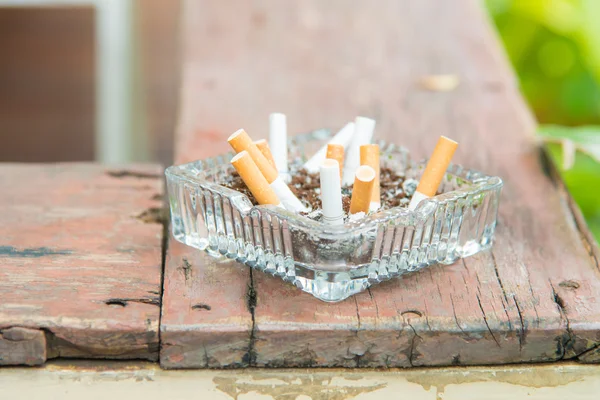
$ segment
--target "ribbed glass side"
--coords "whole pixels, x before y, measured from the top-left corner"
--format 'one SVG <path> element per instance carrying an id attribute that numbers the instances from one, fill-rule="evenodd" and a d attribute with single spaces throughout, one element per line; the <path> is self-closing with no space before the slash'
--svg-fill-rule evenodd
<path id="1" fill-rule="evenodd" d="M 500 178 L 491 178 L 455 165 L 450 168 L 441 188 L 444 194 L 424 203 L 416 212 L 400 209 L 390 210 L 338 230 L 330 230 L 318 223 L 268 207 L 253 207 L 246 196 L 216 184 L 227 174 L 233 172 L 229 163 L 230 155 L 170 168 L 166 172 L 172 220 L 173 235 L 179 241 L 217 257 L 226 257 L 238 260 L 258 270 L 277 276 L 324 301 L 339 301 L 366 289 L 370 285 L 439 263 L 451 264 L 461 257 L 467 257 L 491 246 L 494 233 L 500 192 L 502 184 Z M 404 171 L 407 177 L 419 178 L 424 164 L 412 164 L 407 151 L 397 146 L 381 143 L 383 163 L 399 171 Z M 306 146 L 311 146 L 313 152 L 322 141 L 301 140 L 294 148 L 300 153 L 307 151 Z"/>

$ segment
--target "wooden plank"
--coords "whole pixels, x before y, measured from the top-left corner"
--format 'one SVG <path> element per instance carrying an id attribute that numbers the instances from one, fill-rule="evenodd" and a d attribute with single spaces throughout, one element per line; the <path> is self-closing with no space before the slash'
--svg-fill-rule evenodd
<path id="1" fill-rule="evenodd" d="M 12 327 L 7 329 L 0 331 L 0 365 L 40 365 L 44 363 L 47 357 L 46 346 L 46 340 L 44 332 L 40 330 L 17 327 Z"/>
<path id="2" fill-rule="evenodd" d="M 216 261 L 200 251 L 193 250 L 170 237 L 165 272 L 161 328 L 161 344 L 160 363 L 163 368 L 231 367 L 246 366 L 250 364 L 249 347 L 252 329 L 252 321 L 249 309 L 253 296 L 250 285 L 248 268 L 230 260 Z"/>
<path id="3" fill-rule="evenodd" d="M 257 296 L 256 307 L 251 310 L 253 325 L 249 347 L 251 366 L 402 366 L 536 362 L 580 358 L 596 362 L 600 336 L 600 291 L 598 250 L 572 200 L 531 137 L 536 125 L 518 92 L 514 78 L 478 2 L 471 0 L 452 2 L 385 0 L 374 6 L 371 2 L 313 1 L 286 3 L 266 0 L 244 4 L 208 0 L 184 4 L 184 65 L 180 115 L 176 146 L 176 160 L 183 162 L 227 151 L 226 135 L 242 126 L 255 137 L 265 137 L 268 113 L 276 110 L 288 114 L 290 131 L 303 132 L 319 127 L 337 128 L 358 114 L 377 118 L 376 136 L 407 146 L 417 156 L 426 157 L 440 134 L 453 137 L 461 143 L 454 161 L 505 179 L 494 249 L 447 267 L 437 266 L 402 279 L 384 283 L 339 304 L 324 304 L 271 277 L 255 272 L 250 282 Z M 444 91 L 423 87 L 424 78 L 449 73 L 460 81 L 455 89 Z M 248 281 L 230 282 L 230 287 L 246 287 Z M 231 19 L 233 8 L 242 18 Z"/>
<path id="4" fill-rule="evenodd" d="M 92 164 L 1 164 L 0 171 L 0 218 L 0 329 L 2 334 L 0 342 L 0 363 L 21 364 L 39 364 L 52 357 L 73 357 L 157 360 L 158 352 L 158 333 L 161 279 L 161 249 L 163 226 L 160 219 L 163 190 L 161 167 L 155 166 L 133 166 L 110 168 Z"/>

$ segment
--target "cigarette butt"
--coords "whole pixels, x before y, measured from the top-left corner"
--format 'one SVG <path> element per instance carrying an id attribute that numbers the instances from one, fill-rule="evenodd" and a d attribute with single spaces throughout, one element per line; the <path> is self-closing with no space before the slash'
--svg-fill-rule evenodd
<path id="1" fill-rule="evenodd" d="M 286 210 L 294 212 L 307 212 L 308 210 L 302 203 L 294 194 L 287 185 L 279 175 L 270 185 L 273 190 L 278 198 L 280 199 L 283 206 Z"/>
<path id="2" fill-rule="evenodd" d="M 350 207 L 350 214 L 355 214 L 361 212 L 368 213 L 371 201 L 371 195 L 375 178 L 375 170 L 369 166 L 364 165 L 357 168 L 355 176 Z"/>
<path id="3" fill-rule="evenodd" d="M 321 197 L 323 221 L 330 225 L 339 225 L 343 224 L 343 219 L 344 215 L 342 201 L 341 186 L 341 182 L 339 178 L 339 166 L 337 160 L 333 159 L 326 159 L 320 167 L 320 177 Z"/>
<path id="4" fill-rule="evenodd" d="M 244 150 L 240 152 L 231 159 L 231 163 L 234 167 L 248 188 L 254 196 L 259 204 L 264 205 L 268 204 L 281 205 L 281 202 L 257 166 L 248 152 Z"/>
<path id="5" fill-rule="evenodd" d="M 343 175 L 343 184 L 349 185 L 353 182 L 356 170 L 360 165 L 360 146 L 371 142 L 375 127 L 375 120 L 360 116 L 355 118 L 355 130 L 350 143 L 346 150 Z"/>
<path id="6" fill-rule="evenodd" d="M 424 172 L 420 180 L 416 190 L 426 196 L 431 197 L 435 195 L 450 163 L 454 153 L 458 145 L 458 143 L 441 135 L 428 162 Z"/>
<path id="7" fill-rule="evenodd" d="M 354 133 L 355 127 L 354 122 L 349 122 L 336 134 L 331 138 L 328 144 L 340 144 L 346 148 L 349 145 Z M 320 167 L 326 158 L 326 154 L 327 146 L 323 145 L 303 166 L 309 173 L 314 173 L 318 172 Z"/>
<path id="8" fill-rule="evenodd" d="M 340 181 L 343 173 L 344 151 L 344 146 L 337 144 L 333 144 L 329 143 L 327 147 L 326 159 L 332 159 L 337 161 L 339 166 L 340 176 Z"/>
<path id="9" fill-rule="evenodd" d="M 367 144 L 360 147 L 360 165 L 366 165 L 371 167 L 375 172 L 375 178 L 373 186 L 371 201 L 371 208 L 375 209 L 379 208 L 380 202 L 380 150 L 378 145 L 374 144 Z"/>
<path id="10" fill-rule="evenodd" d="M 275 161 L 274 159 L 268 143 L 266 139 L 261 139 L 254 142 L 255 144 L 261 152 L 273 167 L 276 168 Z"/>
<path id="11" fill-rule="evenodd" d="M 231 135 L 228 139 L 228 141 L 232 148 L 238 153 L 246 150 L 258 168 L 269 184 L 273 182 L 278 176 L 277 170 L 271 165 L 267 159 L 253 142 L 247 133 L 242 128 Z"/>

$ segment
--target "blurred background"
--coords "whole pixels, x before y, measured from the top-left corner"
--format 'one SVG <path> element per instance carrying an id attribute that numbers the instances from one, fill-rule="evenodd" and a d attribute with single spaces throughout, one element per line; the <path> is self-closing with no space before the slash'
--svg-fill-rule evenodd
<path id="1" fill-rule="evenodd" d="M 168 165 L 172 163 L 173 133 L 176 122 L 179 78 L 179 40 L 180 0 L 0 0 L 0 161 L 32 162 L 87 161 L 111 162 L 152 161 Z M 522 91 L 540 123 L 538 136 L 548 147 L 573 195 L 581 207 L 596 238 L 600 238 L 600 132 L 600 0 L 481 0 L 489 12 L 519 78 Z"/>
<path id="2" fill-rule="evenodd" d="M 0 0 L 0 142 L 0 161 L 44 162 L 97 160 L 106 162 L 157 161 L 167 165 L 172 161 L 172 138 L 176 117 L 179 76 L 179 43 L 178 39 L 180 0 Z"/>
<path id="3" fill-rule="evenodd" d="M 522 92 L 540 124 L 538 135 L 547 145 L 562 174 L 569 189 L 581 208 L 596 238 L 600 242 L 600 0 L 487 0 L 486 5 L 495 23 L 511 62 L 518 75 Z"/>

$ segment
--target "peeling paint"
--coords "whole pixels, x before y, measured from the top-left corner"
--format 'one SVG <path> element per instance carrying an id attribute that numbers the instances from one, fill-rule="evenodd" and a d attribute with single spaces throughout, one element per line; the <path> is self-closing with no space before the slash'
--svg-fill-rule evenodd
<path id="1" fill-rule="evenodd" d="M 237 400 L 242 395 L 254 393 L 271 397 L 276 400 L 294 400 L 302 396 L 315 400 L 342 400 L 351 399 L 361 394 L 372 392 L 386 387 L 387 383 L 374 379 L 349 379 L 331 374 L 324 377 L 322 373 L 318 378 L 312 374 L 294 374 L 284 375 L 280 374 L 274 375 L 267 372 L 255 372 L 244 376 L 220 375 L 213 378 L 216 388 Z"/>

